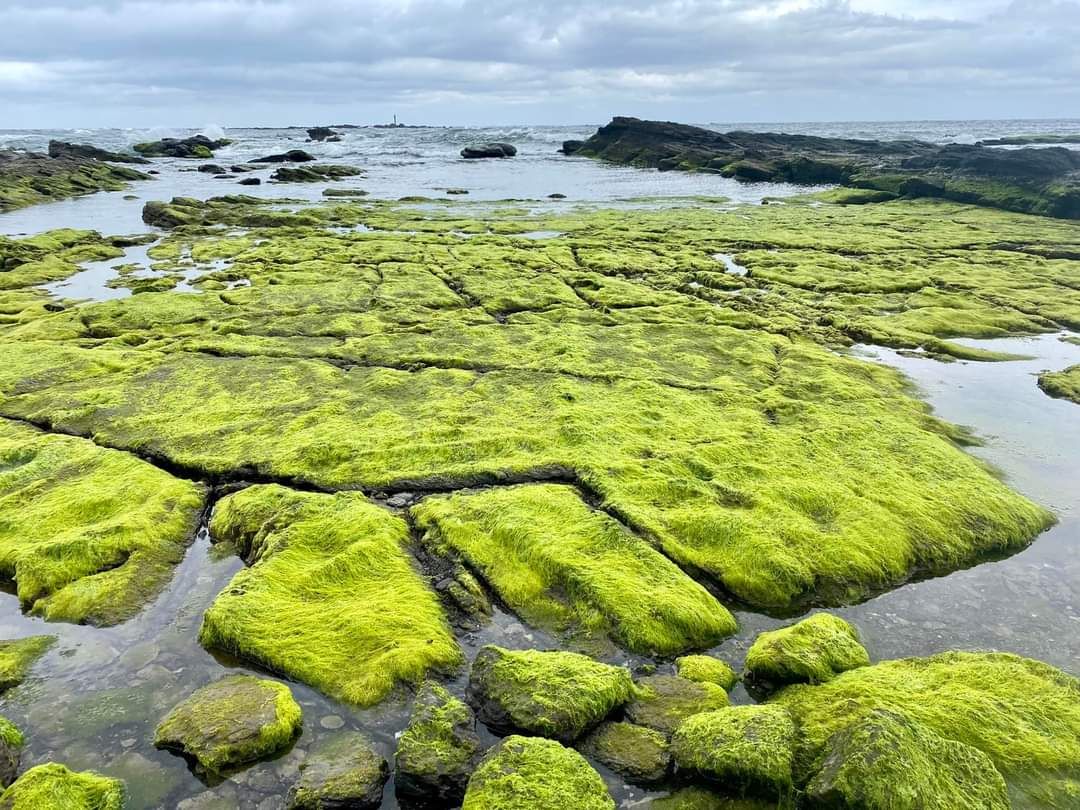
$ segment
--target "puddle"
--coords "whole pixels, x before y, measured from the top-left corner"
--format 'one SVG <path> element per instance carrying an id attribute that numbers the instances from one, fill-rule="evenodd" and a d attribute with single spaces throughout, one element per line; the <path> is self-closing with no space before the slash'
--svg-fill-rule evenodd
<path id="1" fill-rule="evenodd" d="M 716 253 L 712 258 L 724 265 L 726 272 L 739 276 L 747 276 L 749 272 L 747 268 L 737 263 L 732 254 Z"/>

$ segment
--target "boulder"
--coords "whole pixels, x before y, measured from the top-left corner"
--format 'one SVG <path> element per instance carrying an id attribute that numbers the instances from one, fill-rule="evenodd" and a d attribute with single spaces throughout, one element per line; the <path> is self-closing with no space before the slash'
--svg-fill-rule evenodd
<path id="1" fill-rule="evenodd" d="M 570 652 L 510 651 L 494 646 L 485 646 L 476 656 L 471 669 L 466 696 L 476 710 L 480 720 L 500 734 L 516 730 L 569 742 L 604 720 L 610 713 L 626 703 L 634 688 L 628 670 L 598 662 L 586 656 Z"/>
<path id="2" fill-rule="evenodd" d="M 533 737 L 509 736 L 488 754 L 470 779 L 461 810 L 564 810 L 570 802 L 576 810 L 614 810 L 615 806 L 603 780 L 580 754 L 554 741 Z"/>
<path id="3" fill-rule="evenodd" d="M 730 690 L 738 681 L 738 676 L 732 667 L 725 662 L 712 656 L 704 655 L 688 655 L 675 659 L 676 673 L 682 678 L 701 683 L 711 683 L 719 686 L 725 690 Z"/>
<path id="4" fill-rule="evenodd" d="M 666 675 L 655 675 L 639 679 L 636 698 L 625 708 L 626 718 L 632 722 L 669 735 L 673 733 L 685 719 L 695 714 L 725 708 L 730 704 L 725 690 L 713 683 L 700 683 L 676 676 Z"/>
<path id="5" fill-rule="evenodd" d="M 320 744 L 301 764 L 299 779 L 288 792 L 285 803 L 287 810 L 329 810 L 336 808 L 359 810 L 378 807 L 382 803 L 383 788 L 389 777 L 389 766 L 367 737 L 357 732 L 344 732 L 335 735 Z"/>
<path id="6" fill-rule="evenodd" d="M 748 683 L 756 690 L 763 692 L 771 691 L 779 686 L 796 683 L 824 683 L 842 672 L 869 664 L 869 655 L 860 642 L 856 629 L 842 618 L 826 613 L 817 613 L 793 625 L 758 635 L 748 651 L 745 662 L 745 676 Z"/>
<path id="7" fill-rule="evenodd" d="M 216 774 L 268 756 L 288 746 L 301 731 L 301 710 L 284 684 L 247 675 L 231 675 L 199 689 L 175 707 L 155 730 L 154 746 L 176 751 L 194 759 L 202 770 Z"/>
<path id="8" fill-rule="evenodd" d="M 248 186 L 256 186 L 261 184 L 261 179 L 257 177 L 249 177 L 238 180 L 238 184 Z"/>
<path id="9" fill-rule="evenodd" d="M 577 152 L 584 146 L 585 141 L 581 140 L 565 140 L 563 143 L 559 151 L 565 155 L 571 155 Z"/>
<path id="10" fill-rule="evenodd" d="M 262 157 L 251 161 L 253 163 L 286 163 L 311 162 L 316 160 L 315 156 L 303 150 L 297 149 L 293 149 L 283 153 L 273 154 Z"/>
<path id="11" fill-rule="evenodd" d="M 318 164 L 298 167 L 289 167 L 283 166 L 279 168 L 272 174 L 271 179 L 276 182 L 322 182 L 362 174 L 361 170 L 350 166 L 327 164 Z"/>
<path id="12" fill-rule="evenodd" d="M 328 140 L 332 138 L 340 139 L 337 132 L 328 127 L 314 127 L 307 129 L 307 133 L 310 140 L 319 142 Z"/>
<path id="13" fill-rule="evenodd" d="M 139 164 L 147 164 L 151 162 L 142 157 L 114 152 L 86 144 L 75 144 L 51 139 L 48 146 L 48 153 L 51 158 L 71 157 L 108 162 Z"/>
<path id="14" fill-rule="evenodd" d="M 21 751 L 24 744 L 24 738 L 20 730 L 12 723 L 5 718 L 0 717 L 0 788 L 5 788 L 13 782 L 18 771 L 21 758 Z"/>
<path id="15" fill-rule="evenodd" d="M 226 169 L 223 167 L 216 164 L 203 164 L 198 167 L 198 172 L 202 173 L 218 175 L 226 173 Z"/>
<path id="16" fill-rule="evenodd" d="M 673 758 L 678 768 L 742 793 L 767 798 L 780 798 L 791 790 L 793 783 L 794 746 L 796 738 L 796 727 L 789 713 L 782 707 L 771 705 L 747 705 L 694 715 L 681 724 L 673 736 L 671 747 Z"/>
<path id="17" fill-rule="evenodd" d="M 469 193 L 468 189 L 456 188 L 451 188 L 446 190 L 446 195 L 458 195 L 456 196 L 464 195 L 468 195 Z"/>
<path id="18" fill-rule="evenodd" d="M 396 753 L 395 784 L 398 795 L 451 805 L 461 802 L 470 776 L 478 764 L 483 748 L 475 727 L 475 715 L 466 704 L 450 695 L 443 687 L 429 681 L 423 684 L 414 703 L 409 724 L 399 740 Z"/>
<path id="19" fill-rule="evenodd" d="M 0 810 L 123 810 L 125 792 L 123 782 L 91 772 L 73 772 L 62 764 L 48 763 L 29 769 L 0 795 Z"/>
<path id="20" fill-rule="evenodd" d="M 646 784 L 662 781 L 668 774 L 671 763 L 668 741 L 664 735 L 654 730 L 624 722 L 604 722 L 582 740 L 580 750 L 588 756 L 627 778 L 631 782 Z"/>
<path id="21" fill-rule="evenodd" d="M 772 801 L 744 797 L 734 798 L 721 795 L 700 786 L 689 786 L 679 789 L 666 796 L 654 798 L 638 806 L 642 810 L 784 810 L 789 806 Z"/>
<path id="22" fill-rule="evenodd" d="M 862 810 L 1007 810 L 1011 807 L 1005 781 L 988 756 L 971 746 L 945 738 L 904 716 L 878 708 L 834 734 L 826 744 L 818 771 L 805 788 L 809 806 L 825 808 L 858 808 Z"/>
<path id="23" fill-rule="evenodd" d="M 166 138 L 158 141 L 135 144 L 133 148 L 141 155 L 149 157 L 200 158 L 204 159 L 212 157 L 214 151 L 230 144 L 232 141 L 228 139 L 220 139 L 214 140 L 202 135 L 198 135 L 182 139 Z"/>
<path id="24" fill-rule="evenodd" d="M 34 663 L 56 642 L 56 636 L 46 635 L 38 635 L 15 640 L 0 641 L 0 693 L 18 685 L 25 679 Z"/>
<path id="25" fill-rule="evenodd" d="M 516 156 L 517 150 L 513 145 L 505 143 L 488 143 L 486 144 L 471 145 L 462 149 L 460 153 L 462 158 L 469 159 L 506 158 Z"/>

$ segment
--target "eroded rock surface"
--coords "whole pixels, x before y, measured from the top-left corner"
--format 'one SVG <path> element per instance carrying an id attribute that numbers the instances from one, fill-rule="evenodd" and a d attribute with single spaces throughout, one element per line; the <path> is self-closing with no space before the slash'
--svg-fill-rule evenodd
<path id="1" fill-rule="evenodd" d="M 389 765 L 367 737 L 357 732 L 343 732 L 320 744 L 301 764 L 300 778 L 287 795 L 284 805 L 290 810 L 364 810 L 381 805 L 384 786 L 389 777 Z"/>

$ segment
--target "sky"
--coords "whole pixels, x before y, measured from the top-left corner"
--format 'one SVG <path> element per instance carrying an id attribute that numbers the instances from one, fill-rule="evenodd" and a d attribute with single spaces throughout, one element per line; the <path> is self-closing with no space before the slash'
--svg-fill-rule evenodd
<path id="1" fill-rule="evenodd" d="M 249 126 L 389 121 L 393 115 L 408 123 L 460 125 L 605 123 L 613 114 L 696 122 L 758 122 L 1026 118 L 1080 118 L 1080 0 L 0 0 L 0 128 L 94 127 Z"/>

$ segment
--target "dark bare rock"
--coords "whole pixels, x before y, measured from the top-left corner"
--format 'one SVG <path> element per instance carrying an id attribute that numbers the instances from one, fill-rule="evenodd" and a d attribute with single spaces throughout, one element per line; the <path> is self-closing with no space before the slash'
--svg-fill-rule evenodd
<path id="1" fill-rule="evenodd" d="M 381 803 L 384 786 L 389 777 L 389 766 L 367 737 L 357 732 L 343 732 L 332 737 L 315 749 L 300 766 L 300 778 L 287 794 L 285 806 L 289 810 L 361 810 L 378 807 Z"/>
<path id="2" fill-rule="evenodd" d="M 315 127 L 307 129 L 309 140 L 319 142 L 326 141 L 332 138 L 339 138 L 338 133 L 328 127 Z"/>
<path id="3" fill-rule="evenodd" d="M 187 138 L 181 139 L 167 138 L 157 141 L 137 144 L 133 147 L 136 152 L 145 157 L 199 158 L 204 159 L 212 157 L 214 151 L 229 145 L 232 141 L 228 139 L 211 139 L 201 134 Z"/>
<path id="4" fill-rule="evenodd" d="M 131 155 L 109 151 L 87 144 L 75 144 L 51 139 L 48 146 L 49 157 L 56 158 L 68 157 L 88 159 L 106 162 L 137 164 L 147 164 L 151 162 L 146 159 L 136 155 Z"/>
<path id="5" fill-rule="evenodd" d="M 477 159 L 506 158 L 515 156 L 517 153 L 516 147 L 507 143 L 489 143 L 485 144 L 471 145 L 462 149 L 460 153 L 463 158 L 468 159 Z"/>
<path id="6" fill-rule="evenodd" d="M 238 184 L 246 186 L 254 186 L 261 185 L 261 180 L 257 177 L 249 177 L 238 180 Z"/>
<path id="7" fill-rule="evenodd" d="M 284 166 L 278 169 L 272 174 L 271 179 L 276 182 L 323 182 L 327 180 L 333 180 L 362 174 L 361 170 L 351 166 L 328 164 L 315 164 L 295 167 Z"/>
<path id="8" fill-rule="evenodd" d="M 565 155 L 571 155 L 577 153 L 584 145 L 586 141 L 578 140 L 565 140 L 563 143 L 559 151 Z"/>
<path id="9" fill-rule="evenodd" d="M 269 155 L 256 159 L 250 162 L 257 163 L 292 163 L 311 162 L 316 160 L 315 156 L 303 150 L 297 149 L 293 149 L 283 153 Z"/>
<path id="10" fill-rule="evenodd" d="M 226 170 L 221 166 L 214 164 L 203 164 L 198 167 L 197 172 L 218 175 L 225 174 Z"/>
<path id="11" fill-rule="evenodd" d="M 259 167 L 241 164 L 237 164 L 230 167 L 230 171 L 233 173 L 246 173 L 259 170 Z"/>

